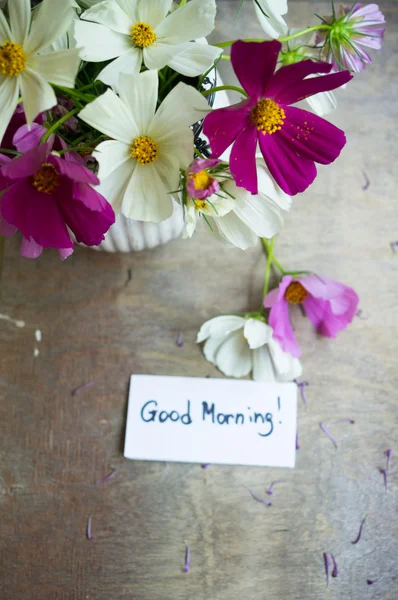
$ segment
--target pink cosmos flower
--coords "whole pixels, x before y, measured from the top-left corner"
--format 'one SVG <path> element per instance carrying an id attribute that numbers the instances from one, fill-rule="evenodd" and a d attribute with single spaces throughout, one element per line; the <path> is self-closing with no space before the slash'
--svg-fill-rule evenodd
<path id="1" fill-rule="evenodd" d="M 377 4 L 371 4 L 363 6 L 358 2 L 350 9 L 345 9 L 341 7 L 338 15 L 329 17 L 325 19 L 333 28 L 325 34 L 320 33 L 317 37 L 317 41 L 325 41 L 324 53 L 328 61 L 331 62 L 335 71 L 345 68 L 357 73 L 363 70 L 372 60 L 365 48 L 380 50 L 385 31 L 385 19 Z"/>
<path id="2" fill-rule="evenodd" d="M 187 178 L 186 185 L 189 196 L 194 199 L 205 200 L 213 194 L 219 192 L 220 188 L 219 182 L 210 174 L 209 174 L 207 170 L 215 167 L 221 162 L 216 159 L 202 159 L 198 158 L 192 163 L 187 172 Z"/>
<path id="3" fill-rule="evenodd" d="M 112 206 L 92 186 L 99 185 L 99 180 L 95 174 L 84 166 L 84 160 L 67 152 L 62 158 L 50 153 L 54 139 L 29 150 L 12 160 L 0 155 L 0 192 L 3 191 L 0 200 L 0 234 L 11 235 L 18 230 L 24 235 L 20 254 L 33 259 L 40 255 L 44 247 L 58 248 L 62 260 L 74 252 L 74 244 L 69 233 L 68 228 L 74 233 L 76 240 L 90 246 L 100 244 L 109 228 L 116 221 Z M 23 135 L 18 150 L 33 143 L 29 135 Z M 39 132 L 32 128 L 32 137 L 37 136 Z M 42 127 L 40 138 L 44 131 Z"/>
<path id="4" fill-rule="evenodd" d="M 254 194 L 258 194 L 258 187 L 255 156 L 258 142 L 268 168 L 281 189 L 289 195 L 294 195 L 305 190 L 314 180 L 317 172 L 315 163 L 330 164 L 338 157 L 346 141 L 344 132 L 320 117 L 290 105 L 318 93 L 335 89 L 348 82 L 353 76 L 347 71 L 316 77 L 308 77 L 314 74 L 329 73 L 333 65 L 305 60 L 296 64 L 284 66 L 274 73 L 282 43 L 275 40 L 260 43 L 239 41 L 232 45 L 231 59 L 234 70 L 249 98 L 232 106 L 216 110 L 205 117 L 204 133 L 209 138 L 213 157 L 219 158 L 232 143 L 230 170 L 238 186 L 243 187 Z"/>
<path id="5" fill-rule="evenodd" d="M 271 291 L 264 300 L 264 307 L 270 308 L 269 323 L 274 332 L 274 336 L 279 342 L 283 350 L 298 358 L 302 354 L 295 337 L 289 316 L 289 304 L 301 304 L 307 315 L 320 334 L 329 337 L 334 338 L 338 332 L 346 328 L 355 316 L 359 300 L 358 296 L 353 289 L 339 282 L 323 277 L 311 275 L 298 279 L 288 276 L 283 277 L 279 287 Z"/>

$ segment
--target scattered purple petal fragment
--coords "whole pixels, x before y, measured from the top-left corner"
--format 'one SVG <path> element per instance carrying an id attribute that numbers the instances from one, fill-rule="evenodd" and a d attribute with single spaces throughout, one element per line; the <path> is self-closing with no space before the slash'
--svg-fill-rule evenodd
<path id="1" fill-rule="evenodd" d="M 305 387 L 307 387 L 309 386 L 309 382 L 308 381 L 304 381 L 300 382 L 296 379 L 294 381 L 299 389 L 300 390 L 300 394 L 304 404 L 307 406 L 308 402 L 305 391 Z"/>
<path id="2" fill-rule="evenodd" d="M 333 554 L 331 554 L 331 557 L 333 562 L 333 566 L 332 577 L 335 578 L 338 576 L 338 567 L 337 562 Z"/>
<path id="3" fill-rule="evenodd" d="M 183 348 L 184 347 L 183 336 L 182 331 L 180 331 L 178 335 L 176 343 L 179 348 Z"/>
<path id="4" fill-rule="evenodd" d="M 257 496 L 254 493 L 251 489 L 246 486 L 242 486 L 245 487 L 247 489 L 254 500 L 267 506 L 272 506 L 272 502 L 269 502 L 265 500 L 261 499 Z"/>
<path id="5" fill-rule="evenodd" d="M 190 548 L 186 543 L 185 563 L 184 568 L 184 572 L 187 573 L 190 571 Z"/>
<path id="6" fill-rule="evenodd" d="M 269 495 L 272 495 L 273 493 L 273 489 L 274 485 L 279 483 L 283 483 L 286 481 L 282 480 L 276 480 L 271 483 L 267 491 L 265 492 Z"/>
<path id="7" fill-rule="evenodd" d="M 321 422 L 319 425 L 321 429 L 325 434 L 332 442 L 336 449 L 338 448 L 337 443 L 333 436 L 330 433 L 324 423 Z"/>
<path id="8" fill-rule="evenodd" d="M 377 582 L 381 580 L 382 578 L 383 577 L 379 577 L 379 578 L 374 580 L 372 579 L 367 579 L 367 583 L 368 585 L 372 585 Z"/>
<path id="9" fill-rule="evenodd" d="M 362 173 L 365 181 L 365 183 L 362 188 L 364 192 L 365 191 L 369 189 L 368 188 L 370 187 L 370 181 L 367 174 L 364 169 L 362 169 Z"/>
<path id="10" fill-rule="evenodd" d="M 72 396 L 74 396 L 80 392 L 82 390 L 92 386 L 95 385 L 96 382 L 94 381 L 87 383 L 79 387 L 72 391 Z"/>
<path id="11" fill-rule="evenodd" d="M 331 424 L 346 423 L 355 424 L 355 420 L 349 418 L 346 418 L 342 419 L 338 419 L 331 422 Z"/>
<path id="12" fill-rule="evenodd" d="M 207 464 L 202 464 L 201 467 L 202 469 L 206 469 L 210 467 L 211 465 L 211 463 L 205 463 Z"/>
<path id="13" fill-rule="evenodd" d="M 368 320 L 366 319 L 368 318 L 363 316 L 363 311 L 362 309 L 358 309 L 355 314 L 355 316 L 361 319 L 362 320 Z"/>
<path id="14" fill-rule="evenodd" d="M 398 241 L 394 241 L 390 243 L 391 248 L 394 253 L 396 253 L 396 248 L 398 248 Z"/>
<path id="15" fill-rule="evenodd" d="M 358 543 L 360 541 L 364 524 L 366 520 L 366 517 L 361 521 L 359 531 L 357 536 L 355 540 L 351 542 L 354 545 Z"/>
<path id="16" fill-rule="evenodd" d="M 91 541 L 94 541 L 94 539 L 91 532 L 92 520 L 92 516 L 90 515 L 88 519 L 87 526 L 87 532 L 86 530 L 87 539 Z"/>
<path id="17" fill-rule="evenodd" d="M 298 434 L 296 434 L 296 450 L 299 450 L 300 448 Z"/>
<path id="18" fill-rule="evenodd" d="M 387 449 L 385 453 L 387 458 L 387 466 L 386 468 L 387 472 L 389 471 L 390 467 L 392 454 L 392 450 L 391 449 Z"/>
<path id="19" fill-rule="evenodd" d="M 328 587 L 329 581 L 329 562 L 328 553 L 324 552 L 323 554 L 325 570 L 326 580 L 326 584 Z"/>
<path id="20" fill-rule="evenodd" d="M 106 482 L 112 479 L 116 476 L 116 470 L 114 470 L 111 472 L 106 476 L 102 478 L 95 481 L 96 484 L 101 484 Z"/>
<path id="21" fill-rule="evenodd" d="M 388 488 L 388 474 L 386 469 L 380 468 L 379 467 L 379 471 L 383 476 L 385 489 L 387 490 Z"/>

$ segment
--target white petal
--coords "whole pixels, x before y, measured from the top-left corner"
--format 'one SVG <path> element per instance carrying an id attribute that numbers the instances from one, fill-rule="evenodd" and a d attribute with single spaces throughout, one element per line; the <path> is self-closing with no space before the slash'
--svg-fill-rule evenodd
<path id="1" fill-rule="evenodd" d="M 104 68 L 100 73 L 97 78 L 106 84 L 112 87 L 115 91 L 119 92 L 119 78 L 122 73 L 134 76 L 138 76 L 142 63 L 142 50 L 135 48 L 131 48 L 127 51 L 126 51 Z"/>
<path id="2" fill-rule="evenodd" d="M 201 343 L 210 336 L 219 337 L 226 336 L 232 332 L 244 327 L 246 320 L 242 317 L 234 315 L 221 315 L 205 322 L 202 326 L 197 336 L 197 343 Z"/>
<path id="3" fill-rule="evenodd" d="M 292 357 L 289 353 L 284 352 L 277 341 L 272 338 L 268 345 L 273 362 L 277 380 L 282 381 L 289 381 L 301 375 L 302 370 L 300 362 Z"/>
<path id="4" fill-rule="evenodd" d="M 94 22 L 103 25 L 116 32 L 121 33 L 127 36 L 131 36 L 131 28 L 133 24 L 124 10 L 114 1 L 105 1 L 99 3 L 86 11 L 81 15 L 81 19 Z"/>
<path id="5" fill-rule="evenodd" d="M 257 165 L 258 183 L 260 197 L 266 197 L 267 201 L 271 201 L 277 205 L 281 209 L 285 211 L 289 211 L 292 205 L 292 198 L 284 192 L 280 188 L 271 175 L 262 157 L 256 161 Z"/>
<path id="6" fill-rule="evenodd" d="M 96 159 L 99 163 L 99 171 L 98 176 L 101 180 L 105 179 L 123 164 L 127 161 L 132 159 L 129 145 L 113 140 L 106 141 L 99 144 L 93 154 Z"/>
<path id="7" fill-rule="evenodd" d="M 184 230 L 182 235 L 183 239 L 190 238 L 192 237 L 196 229 L 197 223 L 197 212 L 193 203 L 189 202 L 191 203 L 185 206 L 184 217 Z"/>
<path id="8" fill-rule="evenodd" d="M 221 191 L 219 195 L 213 195 L 208 198 L 206 204 L 207 204 L 206 208 L 201 208 L 200 212 L 215 219 L 226 215 L 233 209 L 234 205 L 234 200 L 226 196 L 220 196 L 222 193 Z"/>
<path id="9" fill-rule="evenodd" d="M 252 369 L 252 359 L 251 352 L 241 330 L 230 335 L 220 346 L 215 357 L 215 364 L 225 375 L 238 378 L 248 375 Z"/>
<path id="10" fill-rule="evenodd" d="M 130 18 L 131 24 L 133 24 L 138 21 L 138 13 L 137 8 L 140 0 L 107 0 L 111 2 L 116 2 L 125 13 Z"/>
<path id="11" fill-rule="evenodd" d="M 18 103 L 19 89 L 19 84 L 18 82 L 19 78 L 15 77 L 4 77 L 0 84 L 0 104 L 1 108 L 0 115 L 0 143 L 9 124 Z"/>
<path id="12" fill-rule="evenodd" d="M 52 84 L 70 88 L 74 88 L 76 77 L 80 62 L 79 53 L 79 49 L 68 49 L 35 56 L 28 64 L 46 80 L 52 83 Z"/>
<path id="13" fill-rule="evenodd" d="M 95 189 L 107 199 L 116 213 L 120 212 L 126 190 L 133 175 L 137 162 L 132 159 L 124 162 L 106 177 L 101 179 L 101 184 Z"/>
<path id="14" fill-rule="evenodd" d="M 10 28 L 2 10 L 0 10 L 0 42 L 1 46 L 6 40 L 11 40 L 13 36 L 12 35 Z"/>
<path id="15" fill-rule="evenodd" d="M 107 90 L 104 94 L 89 104 L 79 113 L 79 117 L 94 128 L 110 137 L 126 144 L 131 144 L 139 134 L 131 114 L 128 108 L 118 96 L 111 90 Z"/>
<path id="16" fill-rule="evenodd" d="M 38 13 L 37 17 L 32 23 L 30 32 L 24 49 L 28 55 L 37 53 L 49 46 L 64 34 L 69 28 L 74 18 L 75 13 L 70 0 L 44 0 Z"/>
<path id="17" fill-rule="evenodd" d="M 172 44 L 159 40 L 147 48 L 143 48 L 143 62 L 148 69 L 160 70 L 165 67 L 180 50 L 180 46 L 176 44 Z"/>
<path id="18" fill-rule="evenodd" d="M 216 364 L 216 355 L 218 350 L 220 346 L 225 340 L 225 336 L 220 337 L 211 337 L 207 339 L 203 347 L 203 352 L 206 359 L 212 364 Z"/>
<path id="19" fill-rule="evenodd" d="M 124 74 L 120 74 L 119 85 L 119 94 L 126 106 L 128 106 L 135 120 L 140 135 L 146 135 L 151 121 L 156 111 L 158 95 L 158 75 L 156 71 L 147 71 L 137 76 L 133 76 Z"/>
<path id="20" fill-rule="evenodd" d="M 127 51 L 131 49 L 131 41 L 128 36 L 113 31 L 102 25 L 81 21 L 77 21 L 74 26 L 74 36 L 76 45 L 80 50 L 80 55 L 83 60 L 94 62 L 101 62 L 115 58 Z"/>
<path id="21" fill-rule="evenodd" d="M 137 164 L 124 196 L 121 210 L 122 214 L 128 218 L 148 222 L 160 222 L 170 217 L 173 212 L 173 206 L 172 201 L 154 164 L 148 165 L 144 165 Z"/>
<path id="22" fill-rule="evenodd" d="M 159 156 L 157 160 L 155 165 L 158 173 L 163 183 L 166 192 L 170 194 L 172 192 L 178 189 L 180 181 L 180 167 L 178 159 L 174 156 L 172 154 L 168 155 L 167 154 L 163 156 Z"/>
<path id="23" fill-rule="evenodd" d="M 258 236 L 270 239 L 281 231 L 283 224 L 283 220 L 281 212 L 279 208 L 265 197 L 262 197 L 248 194 L 244 200 L 239 200 L 235 203 L 234 210 L 238 217 Z"/>
<path id="24" fill-rule="evenodd" d="M 337 106 L 337 101 L 335 96 L 333 92 L 328 91 L 316 94 L 306 99 L 308 104 L 314 112 L 318 115 L 322 117 L 332 112 Z"/>
<path id="25" fill-rule="evenodd" d="M 221 49 L 213 46 L 201 44 L 193 42 L 189 42 L 183 46 L 184 49 L 172 58 L 167 64 L 172 69 L 188 77 L 194 77 L 206 72 L 219 56 L 222 51 Z"/>
<path id="26" fill-rule="evenodd" d="M 253 379 L 256 381 L 275 382 L 276 380 L 272 362 L 270 354 L 268 348 L 264 346 L 252 351 L 253 369 Z"/>
<path id="27" fill-rule="evenodd" d="M 23 105 L 26 116 L 27 123 L 31 124 L 38 114 L 47 110 L 53 107 L 57 104 L 57 99 L 53 89 L 49 83 L 38 73 L 27 67 L 20 75 L 21 97 L 22 95 Z"/>
<path id="28" fill-rule="evenodd" d="M 194 142 L 194 138 L 192 130 L 187 127 L 183 128 L 175 128 L 168 131 L 162 136 L 157 131 L 153 132 L 152 124 L 149 130 L 156 140 L 160 145 L 160 155 L 162 158 L 171 155 L 179 161 L 180 168 L 186 168 L 192 163 L 192 154 Z"/>
<path id="29" fill-rule="evenodd" d="M 214 30 L 216 11 L 216 4 L 215 0 L 192 0 L 172 13 L 154 30 L 158 38 L 163 38 L 172 43 L 181 43 L 208 36 Z"/>
<path id="30" fill-rule="evenodd" d="M 153 132 L 148 135 L 153 135 L 158 138 L 165 136 L 169 137 L 172 133 L 174 128 L 188 127 L 200 120 L 210 112 L 206 99 L 196 90 L 193 87 L 180 82 L 167 96 L 159 108 L 149 130 Z"/>
<path id="31" fill-rule="evenodd" d="M 138 21 L 150 24 L 150 25 L 154 30 L 167 15 L 171 8 L 172 0 L 146 0 L 140 3 L 138 9 Z"/>
<path id="32" fill-rule="evenodd" d="M 259 237 L 248 227 L 244 224 L 233 210 L 223 217 L 217 219 L 217 224 L 221 232 L 232 245 L 244 250 L 256 246 Z"/>
<path id="33" fill-rule="evenodd" d="M 244 335 L 249 345 L 250 349 L 254 350 L 268 343 L 272 337 L 273 331 L 271 327 L 262 321 L 255 319 L 251 318 L 246 321 L 244 328 Z"/>
<path id="34" fill-rule="evenodd" d="M 8 7 L 10 17 L 11 29 L 13 35 L 12 40 L 24 46 L 29 29 L 31 20 L 31 4 L 30 0 L 10 0 Z"/>
<path id="35" fill-rule="evenodd" d="M 262 29 L 272 38 L 276 38 L 288 32 L 288 28 L 284 20 L 280 15 L 287 13 L 285 9 L 286 3 L 282 0 L 278 0 L 275 2 L 270 2 L 270 0 L 259 0 L 264 13 L 259 7 L 256 2 L 254 3 L 256 13 Z M 268 17 L 264 15 L 268 15 Z"/>

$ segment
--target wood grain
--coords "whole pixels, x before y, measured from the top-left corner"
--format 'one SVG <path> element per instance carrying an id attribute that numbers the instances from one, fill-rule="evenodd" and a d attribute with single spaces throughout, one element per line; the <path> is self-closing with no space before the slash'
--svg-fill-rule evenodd
<path id="1" fill-rule="evenodd" d="M 376 63 L 339 94 L 339 110 L 331 119 L 347 131 L 348 143 L 340 159 L 331 168 L 321 168 L 315 185 L 295 201 L 278 244 L 278 257 L 291 268 L 308 268 L 353 285 L 359 292 L 364 315 L 334 341 L 317 338 L 308 321 L 294 314 L 295 327 L 304 351 L 305 378 L 309 380 L 307 409 L 300 403 L 298 427 L 301 447 L 295 470 L 213 467 L 203 471 L 198 465 L 133 462 L 122 457 L 128 382 L 131 373 L 221 377 L 203 358 L 194 336 L 204 320 L 222 312 L 255 309 L 260 303 L 264 259 L 259 248 L 246 253 L 219 248 L 202 230 L 191 242 L 182 240 L 143 254 L 109 255 L 80 249 L 62 265 L 53 251 L 34 262 L 19 257 L 17 239 L 6 241 L 0 312 L 27 321 L 24 330 L 1 320 L 0 483 L 0 599 L 5 600 L 266 600 L 318 600 L 325 597 L 335 600 L 398 599 L 398 482 L 394 459 L 398 459 L 397 352 L 397 291 L 398 257 L 391 252 L 390 241 L 398 238 L 396 177 L 398 68 L 397 58 L 398 8 L 395 0 L 381 1 L 389 25 L 384 50 L 374 55 Z M 238 2 L 220 2 L 216 39 L 260 35 L 249 1 L 237 22 L 232 22 Z M 289 23 L 293 26 L 310 22 L 312 9 L 327 15 L 328 3 L 290 1 Z M 244 485 L 262 495 L 273 478 L 287 480 L 274 491 L 274 504 L 270 509 L 252 500 Z M 339 445 L 337 452 L 319 428 L 319 422 L 351 416 L 356 425 L 338 424 L 332 429 Z M 341 569 L 326 592 L 322 552 L 333 552 Z M 394 452 L 389 492 L 385 492 L 378 467 L 385 465 L 384 451 L 390 446 Z M 192 570 L 184 575 L 184 539 L 191 546 Z M 39 357 L 33 358 L 35 328 L 42 330 Z M 94 482 L 115 467 L 117 477 L 97 486 Z M 363 516 L 368 515 L 360 543 L 352 546 Z M 72 397 L 71 390 L 93 379 L 97 383 Z M 84 530 L 91 514 L 94 541 L 88 541 Z M 185 348 L 176 347 L 177 331 L 183 330 Z M 363 168 L 372 183 L 364 192 Z M 224 80 L 229 79 L 228 64 L 222 64 Z M 383 578 L 370 588 L 366 578 Z M 125 286 L 131 268 L 132 280 Z"/>

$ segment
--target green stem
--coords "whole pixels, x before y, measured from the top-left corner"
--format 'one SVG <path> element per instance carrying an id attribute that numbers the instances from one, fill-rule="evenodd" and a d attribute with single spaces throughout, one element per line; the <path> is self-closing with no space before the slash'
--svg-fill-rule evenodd
<path id="1" fill-rule="evenodd" d="M 268 292 L 271 271 L 271 267 L 273 263 L 273 250 L 275 237 L 271 239 L 269 243 L 263 238 L 263 246 L 267 248 L 267 260 L 266 265 L 264 285 L 263 294 L 263 298 L 265 298 Z"/>
<path id="2" fill-rule="evenodd" d="M 53 133 L 58 130 L 59 127 L 66 121 L 71 117 L 78 113 L 80 110 L 79 108 L 75 108 L 67 113 L 51 126 L 43 136 L 41 142 L 42 144 L 46 142 L 52 133 Z"/>
<path id="3" fill-rule="evenodd" d="M 1 148 L 0 149 L 0 153 L 8 153 L 14 155 L 21 156 L 19 155 L 23 154 L 17 151 Z"/>
<path id="4" fill-rule="evenodd" d="M 278 41 L 282 43 L 302 36 L 303 35 L 320 30 L 327 29 L 331 29 L 330 25 L 324 25 L 326 24 L 322 25 L 319 25 L 313 26 L 297 32 L 288 36 L 278 38 Z"/>
<path id="5" fill-rule="evenodd" d="M 221 86 L 212 88 L 208 90 L 201 92 L 203 96 L 207 96 L 220 91 L 229 90 L 237 92 L 245 96 L 246 97 L 248 97 L 248 95 L 242 88 L 235 86 L 231 86 L 227 85 L 225 86 Z"/>
<path id="6" fill-rule="evenodd" d="M 60 86 L 56 85 L 58 86 L 54 86 L 54 87 L 62 92 L 65 96 L 69 96 L 73 98 L 79 99 L 83 101 L 88 103 L 96 99 L 96 96 L 92 94 L 80 94 L 77 90 L 73 89 L 71 89 Z"/>
<path id="7" fill-rule="evenodd" d="M 287 274 L 287 273 L 280 263 L 276 258 L 273 253 L 273 246 L 271 250 L 270 245 L 266 239 L 262 237 L 262 242 L 265 251 L 268 256 L 272 253 L 272 263 L 280 272 L 283 275 Z"/>

